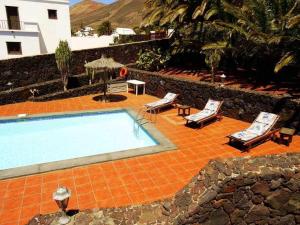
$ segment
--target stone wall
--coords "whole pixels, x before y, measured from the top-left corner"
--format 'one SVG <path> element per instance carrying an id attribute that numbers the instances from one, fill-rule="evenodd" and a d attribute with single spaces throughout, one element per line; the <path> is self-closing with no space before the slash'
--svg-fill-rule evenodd
<path id="1" fill-rule="evenodd" d="M 181 190 L 172 198 L 156 202 L 146 205 L 138 205 L 119 208 L 99 209 L 86 210 L 73 215 L 69 224 L 100 225 L 108 224 L 113 225 L 231 225 L 291 225 L 300 224 L 300 153 L 286 154 L 257 157 L 236 158 L 224 160 L 214 160 L 209 162 L 207 166 L 203 169 Z M 43 224 L 46 225 L 50 224 L 52 225 L 57 224 L 58 214 L 52 214 L 48 215 L 38 215 L 27 224 L 32 225 Z"/>
<path id="2" fill-rule="evenodd" d="M 300 100 L 291 99 L 287 97 L 260 93 L 260 92 L 230 87 L 220 87 L 219 84 L 212 84 L 207 82 L 193 81 L 187 79 L 170 77 L 153 72 L 149 72 L 130 68 L 129 73 L 129 79 L 138 79 L 146 82 L 146 93 L 154 96 L 163 97 L 168 92 L 173 92 L 179 94 L 179 103 L 186 104 L 202 110 L 209 98 L 225 101 L 222 107 L 223 115 L 249 122 L 252 122 L 261 111 L 272 112 L 280 115 L 280 121 L 278 125 L 284 125 L 295 128 L 300 132 Z"/>
<path id="3" fill-rule="evenodd" d="M 12 82 L 14 88 L 28 85 L 52 80 L 60 78 L 59 72 L 56 65 L 54 54 L 49 54 L 45 55 L 39 55 L 30 57 L 26 57 L 14 59 L 2 60 L 0 62 L 0 91 L 8 89 L 7 83 Z M 114 58 L 115 60 L 124 64 L 135 62 L 137 58 L 137 54 L 141 49 L 157 47 L 166 47 L 170 44 L 167 39 L 158 40 L 139 42 L 118 45 L 102 48 L 73 51 L 73 54 L 71 68 L 71 74 L 80 74 L 85 72 L 84 65 L 85 61 L 91 61 L 100 58 L 102 54 Z"/>
<path id="4" fill-rule="evenodd" d="M 61 79 L 56 79 L 54 80 L 48 81 L 34 84 L 12 89 L 13 90 L 7 90 L 0 92 L 0 105 L 26 101 L 33 98 L 30 90 L 36 89 L 39 92 L 34 95 L 37 97 L 63 91 L 63 85 Z M 89 79 L 87 75 L 83 74 L 82 75 L 78 75 L 69 77 L 69 87 L 70 89 L 74 89 L 83 86 L 88 85 L 89 81 Z"/>
<path id="5" fill-rule="evenodd" d="M 192 180 L 185 189 L 177 193 L 171 204 L 174 209 L 173 211 L 171 207 L 171 215 L 174 219 L 174 224 L 183 225 L 200 224 L 221 225 L 236 224 L 243 225 L 254 224 L 291 225 L 300 223 L 300 154 L 284 154 L 282 155 L 275 155 L 256 158 L 238 158 L 227 160 L 212 161 L 196 176 Z"/>

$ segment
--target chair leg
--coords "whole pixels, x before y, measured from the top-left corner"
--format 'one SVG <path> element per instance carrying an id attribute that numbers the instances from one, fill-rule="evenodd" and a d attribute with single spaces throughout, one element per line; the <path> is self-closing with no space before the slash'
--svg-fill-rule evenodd
<path id="1" fill-rule="evenodd" d="M 249 152 L 252 147 L 252 145 L 250 143 L 249 145 L 245 145 L 245 151 L 248 152 Z"/>
<path id="2" fill-rule="evenodd" d="M 219 113 L 217 117 L 218 121 L 220 121 L 224 118 L 223 117 L 222 113 Z"/>

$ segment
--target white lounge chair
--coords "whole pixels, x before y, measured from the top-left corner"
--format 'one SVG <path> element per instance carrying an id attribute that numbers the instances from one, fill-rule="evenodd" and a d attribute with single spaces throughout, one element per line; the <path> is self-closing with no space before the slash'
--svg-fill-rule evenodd
<path id="1" fill-rule="evenodd" d="M 145 105 L 147 111 L 154 112 L 158 113 L 160 109 L 166 107 L 166 106 L 170 106 L 174 104 L 175 104 L 176 99 L 178 96 L 178 94 L 171 93 L 169 92 L 161 99 L 157 101 L 146 104 Z"/>
<path id="2" fill-rule="evenodd" d="M 265 141 L 268 140 L 273 137 L 275 133 L 279 130 L 278 129 L 274 129 L 274 127 L 279 118 L 279 116 L 278 115 L 266 112 L 261 112 L 257 117 L 250 127 L 242 131 L 237 132 L 228 136 L 229 140 L 229 144 L 234 143 L 232 142 L 237 142 L 241 143 L 248 151 L 255 144 L 261 141 Z"/>
<path id="3" fill-rule="evenodd" d="M 203 123 L 207 121 L 215 118 L 219 119 L 223 118 L 221 116 L 220 110 L 223 103 L 223 101 L 218 101 L 210 99 L 209 99 L 203 110 L 195 114 L 190 115 L 185 117 L 186 121 L 186 124 L 192 123 L 196 123 L 201 125 L 202 128 L 203 124 Z"/>

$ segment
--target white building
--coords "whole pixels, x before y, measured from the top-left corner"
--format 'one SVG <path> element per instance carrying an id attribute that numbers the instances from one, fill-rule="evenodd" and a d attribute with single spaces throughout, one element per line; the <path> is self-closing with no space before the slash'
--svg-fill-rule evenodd
<path id="1" fill-rule="evenodd" d="M 75 37 L 72 37 L 71 40 L 70 45 L 72 50 L 78 50 L 96 48 L 105 47 L 109 46 L 114 43 L 115 38 L 119 38 L 120 35 L 134 35 L 136 34 L 133 29 L 127 28 L 116 28 L 114 32 L 110 35 L 102 35 L 98 37 L 97 33 L 93 36 L 89 35 L 84 35 L 86 34 L 81 31 L 88 31 L 88 33 L 93 32 L 93 31 L 90 27 L 86 27 L 80 31 L 77 32 Z"/>
<path id="2" fill-rule="evenodd" d="M 136 35 L 135 31 L 133 29 L 129 28 L 116 28 L 113 34 L 118 36 L 121 35 Z"/>
<path id="3" fill-rule="evenodd" d="M 76 37 L 72 37 L 71 39 L 70 46 L 72 50 L 77 50 L 90 49 L 95 48 L 108 47 L 109 45 L 114 43 L 114 39 L 113 36 L 107 35 L 98 36 L 96 35 L 97 36 L 92 36 Z"/>
<path id="4" fill-rule="evenodd" d="M 76 36 L 81 37 L 90 36 L 94 36 L 94 29 L 91 27 L 87 26 L 79 30 L 75 33 Z"/>
<path id="5" fill-rule="evenodd" d="M 60 40 L 66 40 L 70 41 L 71 37 L 70 19 L 69 10 L 69 0 L 0 0 L 0 59 L 4 59 L 25 56 L 52 53 L 54 52 Z"/>

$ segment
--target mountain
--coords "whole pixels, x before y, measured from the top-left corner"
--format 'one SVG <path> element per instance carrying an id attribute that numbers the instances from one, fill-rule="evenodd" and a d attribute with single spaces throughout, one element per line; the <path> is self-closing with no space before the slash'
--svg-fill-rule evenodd
<path id="1" fill-rule="evenodd" d="M 143 15 L 145 12 L 144 8 L 144 4 L 145 0 L 119 0 L 111 4 L 107 5 L 95 2 L 92 0 L 83 0 L 70 8 L 71 20 L 71 24 L 73 28 L 79 28 L 82 24 L 85 26 L 90 26 L 95 28 L 104 21 L 107 20 L 111 22 L 114 28 L 119 27 L 127 27 L 132 28 L 140 25 Z"/>
<path id="2" fill-rule="evenodd" d="M 105 6 L 105 4 L 103 4 L 96 2 L 92 0 L 82 0 L 82 1 L 70 7 L 71 24 L 74 21 L 79 23 L 79 27 L 82 20 L 83 23 L 84 21 L 85 15 L 90 13 L 96 10 L 98 10 Z"/>

